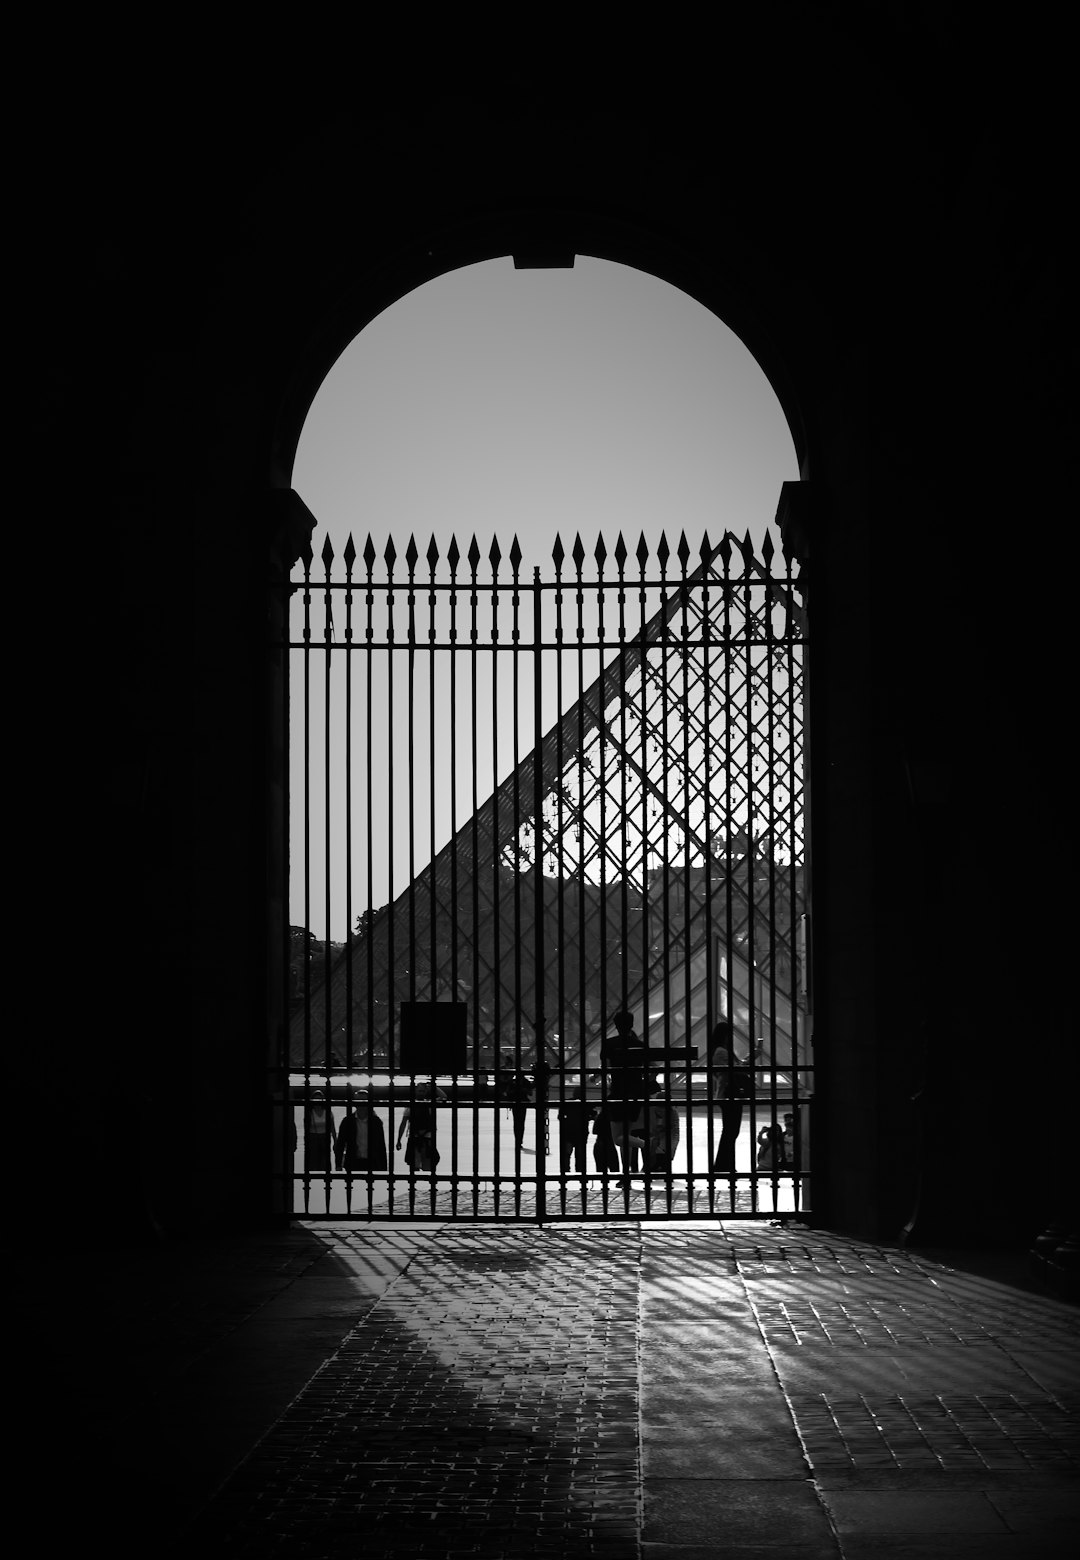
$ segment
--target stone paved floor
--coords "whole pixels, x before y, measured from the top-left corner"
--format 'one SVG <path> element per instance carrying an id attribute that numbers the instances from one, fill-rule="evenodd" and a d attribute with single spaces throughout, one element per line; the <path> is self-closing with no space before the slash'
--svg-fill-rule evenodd
<path id="1" fill-rule="evenodd" d="M 41 1425 L 23 1425 L 29 1447 L 70 1446 L 59 1483 L 81 1535 L 108 1534 L 110 1553 L 249 1556 L 609 1556 L 619 1560 L 717 1560 L 983 1556 L 1041 1560 L 1073 1552 L 1080 1510 L 1078 1308 L 911 1252 L 868 1246 L 807 1228 L 742 1222 L 647 1225 L 632 1221 L 586 1226 L 319 1225 L 106 1263 L 36 1297 L 52 1338 L 52 1374 L 40 1380 Z"/>

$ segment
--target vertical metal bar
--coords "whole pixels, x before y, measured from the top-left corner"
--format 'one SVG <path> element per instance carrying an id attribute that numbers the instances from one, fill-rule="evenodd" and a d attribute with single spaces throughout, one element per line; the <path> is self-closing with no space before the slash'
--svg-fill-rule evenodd
<path id="1" fill-rule="evenodd" d="M 502 1187 L 498 1125 L 502 1114 L 504 1090 L 501 1080 L 502 1056 L 501 895 L 498 771 L 499 712 L 498 685 L 498 562 L 500 556 L 497 541 L 493 541 L 490 557 L 492 571 L 491 594 L 491 717 L 492 739 L 491 763 L 492 801 L 491 844 L 492 868 L 492 968 L 495 973 L 493 984 L 493 1033 L 497 1087 L 495 1151 L 496 1161 L 495 1185 L 495 1213 L 499 1213 Z"/>
<path id="2" fill-rule="evenodd" d="M 619 814 L 618 906 L 619 928 L 619 1008 L 628 1011 L 630 999 L 628 945 L 629 941 L 628 824 L 627 814 L 629 769 L 627 747 L 627 695 L 625 562 L 626 547 L 620 530 L 614 550 L 617 574 L 616 587 L 619 709 L 619 730 L 618 734 L 620 799 Z M 651 1197 L 647 1145 L 642 1151 L 646 1212 Z M 639 1039 L 647 1045 L 647 1029 L 643 1014 L 639 1014 Z M 648 1092 L 642 1106 L 643 1122 L 648 1122 Z M 650 1077 L 646 1068 L 643 1075 Z"/>
<path id="3" fill-rule="evenodd" d="M 774 679 L 774 659 L 776 644 L 773 622 L 772 568 L 772 539 L 766 534 L 763 550 L 765 577 L 763 584 L 763 606 L 766 646 L 766 715 L 768 782 L 767 793 L 769 809 L 767 883 L 768 905 L 768 960 L 769 982 L 768 1027 L 770 1065 L 770 1126 L 773 1130 L 773 1205 L 778 1210 L 780 1199 L 780 1161 L 776 1133 L 780 1121 L 778 1091 L 777 1023 L 778 959 L 776 869 L 776 799 L 779 793 L 777 765 L 776 718 Z"/>
<path id="4" fill-rule="evenodd" d="M 522 1039 L 523 1020 L 521 876 L 522 854 L 522 823 L 520 789 L 520 626 L 519 556 L 515 537 L 510 556 L 512 580 L 511 611 L 511 706 L 513 778 L 513 886 L 512 890 L 514 1023 L 515 1039 L 515 1081 L 522 1086 L 522 1095 L 518 1099 L 518 1110 L 524 1110 Z M 520 1217 L 523 1180 L 522 1150 L 524 1145 L 524 1128 L 515 1125 L 515 1214 Z"/>
<path id="5" fill-rule="evenodd" d="M 650 867 L 651 839 L 648 816 L 650 785 L 652 779 L 649 749 L 649 689 L 650 665 L 646 648 L 647 604 L 646 570 L 648 559 L 648 548 L 642 532 L 636 554 L 638 562 L 639 638 L 643 648 L 640 655 L 639 692 L 640 703 L 639 722 L 641 789 L 641 861 L 640 870 L 641 892 L 641 1037 L 646 1046 L 651 1044 L 650 1010 L 653 963 L 652 954 L 652 936 L 653 910 Z"/>
<path id="6" fill-rule="evenodd" d="M 398 1079 L 401 1075 L 400 1037 L 397 1029 L 398 1005 L 396 966 L 398 919 L 395 890 L 394 849 L 396 819 L 394 758 L 395 738 L 394 700 L 395 696 L 394 665 L 395 639 L 394 610 L 394 566 L 396 551 L 391 537 L 384 552 L 387 619 L 386 635 L 387 691 L 387 956 L 386 976 L 387 1045 L 392 1083 L 392 1098 L 390 1126 L 392 1136 L 397 1114 Z M 414 1213 L 415 1184 L 411 1169 L 406 1181 L 409 1212 Z M 415 1105 L 415 1085 L 410 1079 L 407 1108 L 411 1112 Z M 390 1211 L 394 1212 L 395 1177 L 392 1171 L 390 1182 Z M 397 1128 L 400 1134 L 402 1124 L 398 1121 Z"/>
<path id="7" fill-rule="evenodd" d="M 743 564 L 742 586 L 745 645 L 746 739 L 747 850 L 745 859 L 749 913 L 747 924 L 747 977 L 748 1039 L 751 1068 L 750 1117 L 749 1130 L 751 1161 L 750 1185 L 751 1193 L 751 1212 L 759 1212 L 758 1179 L 754 1154 L 757 1131 L 757 1103 L 756 1074 L 753 1069 L 757 1012 L 757 959 L 758 905 L 755 843 L 757 826 L 754 786 L 755 621 L 752 594 L 752 543 L 747 530 L 741 544 Z M 734 1057 L 734 1031 L 732 1053 Z"/>
<path id="8" fill-rule="evenodd" d="M 297 1146 L 299 1141 L 291 1082 L 295 1011 L 292 971 L 291 900 L 291 833 L 292 787 L 291 783 L 292 737 L 291 682 L 293 659 L 291 644 L 292 566 L 286 554 L 281 567 L 280 651 L 282 748 L 280 846 L 284 875 L 281 927 L 282 995 L 283 1033 L 280 1039 L 278 1061 L 283 1113 L 281 1138 L 282 1211 L 291 1216 L 295 1207 Z"/>
<path id="9" fill-rule="evenodd" d="M 543 809 L 544 795 L 542 757 L 543 740 L 542 687 L 542 647 L 543 633 L 540 570 L 537 566 L 533 579 L 533 651 L 534 673 L 533 691 L 534 787 L 533 801 L 534 829 L 533 867 L 535 880 L 534 937 L 535 984 L 536 1122 L 536 1183 L 535 1194 L 537 1223 L 543 1223 L 546 1211 L 546 1153 L 548 1133 L 548 1100 L 547 1085 L 545 899 L 543 864 Z"/>
<path id="10" fill-rule="evenodd" d="M 354 948 L 353 899 L 352 754 L 353 738 L 353 570 L 355 549 L 350 532 L 344 552 L 346 589 L 345 594 L 345 722 L 344 743 L 345 765 L 344 801 L 345 815 L 345 945 L 343 954 L 345 982 L 345 1074 L 351 1078 L 354 1071 L 353 953 Z M 347 1214 L 352 1214 L 352 1179 L 347 1175 L 345 1187 Z M 358 1112 L 362 1108 L 358 1099 L 353 1101 L 353 1109 Z M 368 1202 L 370 1207 L 371 1198 L 369 1189 Z"/>
<path id="11" fill-rule="evenodd" d="M 663 1044 L 665 1051 L 671 1047 L 671 873 L 669 807 L 670 772 L 667 727 L 670 704 L 669 655 L 666 632 L 661 638 L 664 645 L 660 660 L 660 735 L 661 765 L 659 821 L 662 832 L 662 847 L 660 851 L 661 888 L 660 903 L 661 935 L 661 981 L 663 1016 Z M 667 623 L 667 568 L 670 552 L 666 537 L 666 532 L 662 532 L 657 549 L 657 558 L 660 568 L 660 612 Z M 688 1195 L 695 1191 L 692 1133 L 687 1133 L 687 1177 Z"/>
<path id="12" fill-rule="evenodd" d="M 578 534 L 572 552 L 575 571 L 575 621 L 577 688 L 577 741 L 576 745 L 577 797 L 576 809 L 578 854 L 578 922 L 577 943 L 578 965 L 578 1001 L 582 1056 L 586 1057 L 589 1041 L 589 1008 L 587 966 L 587 951 L 590 932 L 588 919 L 585 873 L 585 734 L 584 703 L 585 681 L 583 564 L 584 551 Z M 608 1188 L 606 1162 L 607 1101 L 606 1072 L 601 1058 L 600 1065 L 600 1104 L 599 1117 L 596 1123 L 594 1161 L 601 1174 L 600 1188 L 603 1211 L 606 1216 L 608 1205 Z"/>
<path id="13" fill-rule="evenodd" d="M 799 758 L 796 745 L 797 731 L 802 731 L 803 693 L 801 682 L 797 684 L 795 639 L 797 626 L 795 607 L 795 584 L 792 573 L 792 560 L 785 550 L 784 582 L 787 601 L 785 624 L 785 669 L 788 693 L 787 761 L 789 790 L 789 815 L 788 830 L 791 967 L 790 981 L 792 1098 L 794 1163 L 792 1184 L 794 1209 L 798 1212 L 802 1205 L 803 1183 L 801 1175 L 801 1073 L 799 1065 L 803 1046 L 802 1017 L 799 1001 L 799 960 L 802 955 L 797 934 L 807 886 L 806 852 L 799 848 L 798 820 L 802 814 L 804 790 L 798 771 Z M 805 733 L 800 751 L 805 769 Z M 801 859 L 803 893 L 798 891 Z"/>
<path id="14" fill-rule="evenodd" d="M 469 607 L 470 611 L 469 644 L 470 710 L 469 729 L 471 823 L 470 890 L 472 1028 L 473 1057 L 478 1089 L 481 1057 L 479 876 L 480 872 L 478 809 L 478 617 L 477 568 L 479 554 L 474 536 L 468 556 L 470 571 Z M 474 1133 L 473 1164 L 475 1198 L 479 1198 L 480 1155 L 478 1118 Z M 493 1129 L 497 1115 L 497 1107 L 492 1111 Z M 497 1134 L 494 1150 L 497 1162 Z M 456 580 L 456 557 L 454 567 Z"/>
<path id="15" fill-rule="evenodd" d="M 332 756 L 331 670 L 332 666 L 333 624 L 332 567 L 333 547 L 327 534 L 322 551 L 324 570 L 324 697 L 323 720 L 324 802 L 324 940 L 323 955 L 324 1023 L 324 1052 L 323 1059 L 328 1147 L 324 1173 L 325 1212 L 329 1214 L 331 1209 L 334 1132 L 332 1091 L 333 1023 L 331 982 L 332 918 L 331 879 Z"/>
<path id="16" fill-rule="evenodd" d="M 733 876 L 735 868 L 735 841 L 732 799 L 733 729 L 735 719 L 732 707 L 732 668 L 734 652 L 732 621 L 733 587 L 731 581 L 731 537 L 725 533 L 722 543 L 724 618 L 723 630 L 724 720 L 724 815 L 727 833 L 725 884 L 725 958 L 726 968 L 725 1015 L 734 1037 L 734 968 L 735 950 Z M 730 1211 L 735 1211 L 734 1180 L 726 1180 L 725 1188 L 730 1198 Z M 710 1087 L 709 1126 L 713 1126 L 714 1106 Z M 714 1211 L 715 1185 L 714 1181 L 711 1188 L 710 1212 Z M 711 1162 L 715 1171 L 716 1158 Z"/>
<path id="17" fill-rule="evenodd" d="M 712 712 L 711 708 L 713 665 L 713 600 L 709 582 L 714 576 L 712 548 L 706 533 L 701 549 L 703 587 L 702 594 L 702 709 L 704 816 L 702 830 L 705 848 L 703 893 L 705 910 L 704 933 L 705 984 L 704 1049 L 707 1057 L 707 1044 L 717 1018 L 714 991 L 716 978 L 714 936 L 713 870 L 716 842 L 712 763 Z M 707 1131 L 708 1165 L 711 1172 L 713 1157 L 711 1109 L 707 1109 Z M 709 1175 L 710 1204 L 712 1208 L 714 1182 Z"/>
<path id="18" fill-rule="evenodd" d="M 374 978 L 375 930 L 374 896 L 373 769 L 373 623 L 374 593 L 372 571 L 375 558 L 375 550 L 369 533 L 364 552 L 366 577 L 364 669 L 365 683 L 365 758 L 366 890 L 367 912 L 364 932 L 366 976 L 365 1011 L 366 1036 L 365 1063 L 369 1078 L 375 1067 L 375 1001 Z M 394 1125 L 393 1108 L 391 1103 L 387 1132 L 387 1191 L 389 1200 L 394 1149 L 393 1136 Z M 368 1180 L 368 1209 L 373 1209 L 374 1183 L 369 1167 Z"/>
<path id="19" fill-rule="evenodd" d="M 303 700 L 304 777 L 303 841 L 304 925 L 302 946 L 304 1005 L 304 1107 L 302 1121 L 304 1143 L 303 1164 L 304 1169 L 303 1192 L 305 1213 L 310 1210 L 311 1165 L 308 1128 L 311 1120 L 311 970 L 310 966 L 311 886 L 310 756 L 311 750 L 310 711 L 311 607 L 311 550 L 309 545 L 304 553 Z"/>
<path id="20" fill-rule="evenodd" d="M 560 537 L 557 533 L 552 554 L 555 567 L 554 626 L 556 710 L 556 822 L 557 844 L 556 867 L 557 963 L 556 976 L 559 1032 L 560 1112 L 565 1111 L 568 1011 L 565 972 L 566 797 L 563 722 L 563 605 L 562 572 L 563 549 Z M 560 1116 L 560 1209 L 565 1214 L 567 1206 L 569 1159 L 561 1137 L 562 1120 Z M 582 1038 L 578 1060 L 578 1090 L 582 1108 L 580 1113 L 583 1123 L 586 1116 L 584 1105 L 586 1090 L 585 1048 Z M 581 1212 L 586 1212 L 586 1162 L 574 1149 L 574 1161 L 580 1176 Z"/>

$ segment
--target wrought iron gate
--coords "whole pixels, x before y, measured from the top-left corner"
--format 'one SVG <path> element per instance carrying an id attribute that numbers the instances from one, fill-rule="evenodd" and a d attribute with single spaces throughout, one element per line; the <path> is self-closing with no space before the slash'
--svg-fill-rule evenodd
<path id="1" fill-rule="evenodd" d="M 306 1216 L 475 1220 L 780 1215 L 808 1208 L 811 1079 L 804 979 L 803 613 L 797 580 L 768 537 L 760 553 L 726 533 L 719 545 L 646 547 L 553 548 L 551 576 L 522 577 L 521 549 L 409 548 L 334 552 L 327 538 L 317 565 L 309 549 L 285 590 L 283 643 L 294 775 L 291 799 L 294 924 L 289 931 L 289 1036 L 273 1082 L 286 1121 L 279 1172 L 290 1207 Z"/>

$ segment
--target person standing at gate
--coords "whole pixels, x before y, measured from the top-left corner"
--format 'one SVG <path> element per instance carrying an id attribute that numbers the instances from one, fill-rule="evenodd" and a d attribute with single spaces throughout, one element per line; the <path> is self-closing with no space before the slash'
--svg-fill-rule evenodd
<path id="1" fill-rule="evenodd" d="M 304 1115 L 305 1171 L 321 1174 L 329 1173 L 331 1169 L 331 1155 L 336 1139 L 336 1135 L 328 1091 L 324 1089 L 311 1091 Z"/>
<path id="2" fill-rule="evenodd" d="M 621 1009 L 612 1019 L 616 1034 L 603 1040 L 600 1054 L 609 1073 L 608 1101 L 610 1128 L 626 1174 L 639 1171 L 645 1138 L 644 1110 L 650 1091 L 650 1076 L 645 1064 L 644 1049 L 634 1030 L 633 1014 Z"/>
<path id="3" fill-rule="evenodd" d="M 560 1130 L 560 1171 L 564 1174 L 570 1170 L 572 1158 L 576 1171 L 583 1173 L 587 1170 L 588 1139 L 592 1110 L 582 1096 L 582 1088 L 576 1087 L 568 1099 L 564 1099 L 558 1110 L 558 1119 Z"/>
<path id="4" fill-rule="evenodd" d="M 762 1126 L 757 1135 L 757 1151 L 756 1162 L 758 1170 L 778 1170 L 783 1168 L 783 1132 L 780 1126 L 775 1123 L 769 1126 Z"/>
<path id="5" fill-rule="evenodd" d="M 646 1110 L 645 1169 L 652 1174 L 665 1174 L 670 1171 L 680 1139 L 680 1119 L 677 1111 L 665 1095 L 661 1084 L 657 1082 L 654 1086 L 652 1096 Z"/>
<path id="6" fill-rule="evenodd" d="M 369 1098 L 354 1109 L 350 1107 L 337 1134 L 335 1149 L 335 1162 L 338 1170 L 354 1173 L 361 1173 L 368 1170 L 386 1170 L 388 1162 L 384 1128 Z"/>
<path id="7" fill-rule="evenodd" d="M 432 1085 L 428 1089 L 428 1098 L 424 1100 L 419 1099 L 404 1110 L 398 1132 L 396 1146 L 400 1150 L 403 1135 L 408 1131 L 405 1154 L 406 1162 L 414 1173 L 430 1173 L 435 1169 L 440 1159 L 436 1141 L 436 1103 L 445 1102 L 446 1096 Z"/>
<path id="8" fill-rule="evenodd" d="M 710 1033 L 707 1071 L 710 1098 L 721 1102 L 721 1132 L 713 1165 L 714 1172 L 734 1174 L 736 1144 L 742 1124 L 745 1098 L 752 1089 L 751 1074 L 745 1066 L 738 1064 L 735 1054 L 731 1022 L 721 1020 Z"/>
<path id="9" fill-rule="evenodd" d="M 793 1170 L 798 1169 L 795 1141 L 795 1119 L 793 1113 L 784 1113 L 783 1140 L 784 1164 L 786 1169 Z"/>

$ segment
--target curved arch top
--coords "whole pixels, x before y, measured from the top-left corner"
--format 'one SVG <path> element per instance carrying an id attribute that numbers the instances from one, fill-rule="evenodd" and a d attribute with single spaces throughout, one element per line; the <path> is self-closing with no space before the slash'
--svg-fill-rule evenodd
<path id="1" fill-rule="evenodd" d="M 368 269 L 349 287 L 310 335 L 281 399 L 273 433 L 272 465 L 288 485 L 304 423 L 317 392 L 338 357 L 371 321 L 411 292 L 444 274 L 483 262 L 513 257 L 516 263 L 566 264 L 579 255 L 620 264 L 654 276 L 688 295 L 709 310 L 744 343 L 769 382 L 785 415 L 803 477 L 809 476 L 810 441 L 803 397 L 797 393 L 794 372 L 760 310 L 751 304 L 745 291 L 719 265 L 668 237 L 619 217 L 532 208 L 481 216 L 413 240 Z"/>

